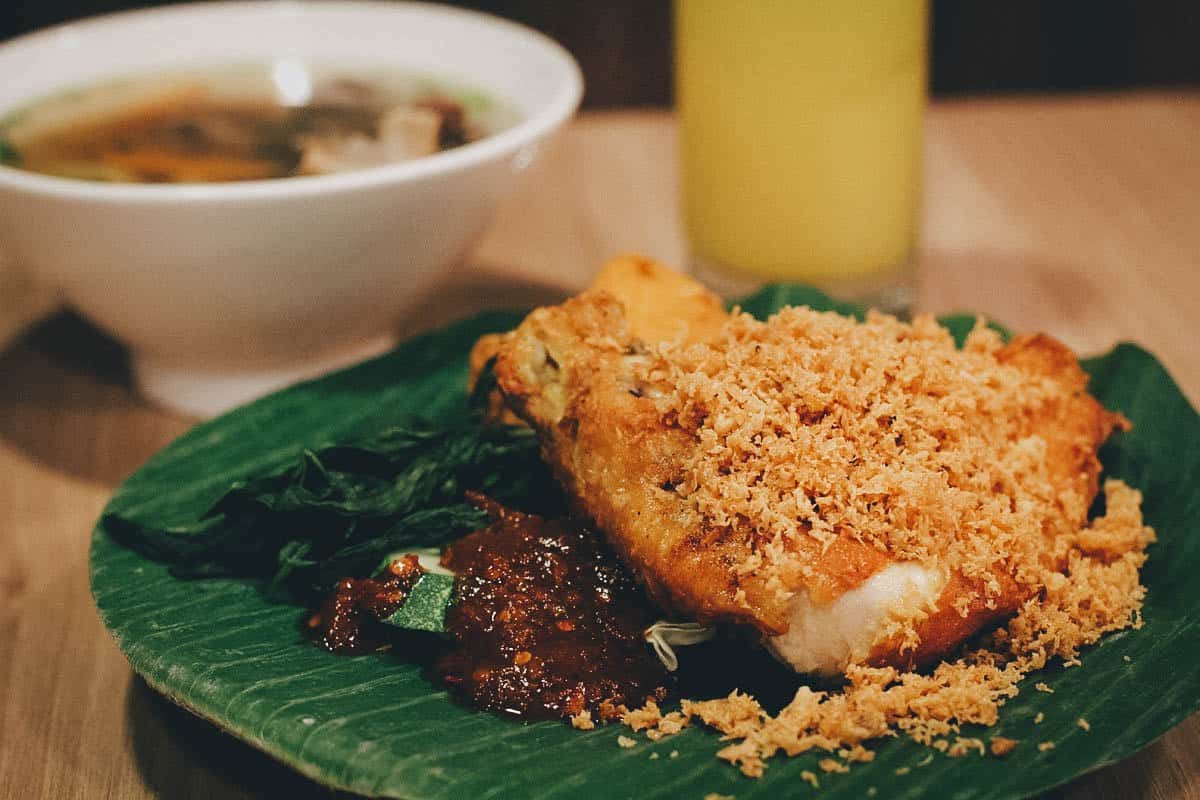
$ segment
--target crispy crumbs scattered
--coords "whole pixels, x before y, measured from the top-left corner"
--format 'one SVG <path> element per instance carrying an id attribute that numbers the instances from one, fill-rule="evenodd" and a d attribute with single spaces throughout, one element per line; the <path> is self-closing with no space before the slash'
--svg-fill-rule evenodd
<path id="1" fill-rule="evenodd" d="M 857 744 L 850 748 L 843 748 L 838 750 L 838 756 L 846 761 L 853 762 L 868 762 L 873 761 L 875 755 L 874 751 L 867 749 L 861 745 Z"/>
<path id="2" fill-rule="evenodd" d="M 699 702 L 684 700 L 682 704 L 683 714 L 688 717 L 697 716 L 707 725 L 716 729 L 732 738 L 744 738 L 759 728 L 766 718 L 766 714 L 756 700 L 735 690 L 725 698 Z"/>
<path id="3" fill-rule="evenodd" d="M 992 755 L 1001 758 L 1009 754 L 1018 744 L 1018 740 L 1000 736 L 991 737 L 990 744 L 990 751 Z"/>
<path id="4" fill-rule="evenodd" d="M 657 741 L 666 736 L 674 735 L 682 731 L 689 724 L 690 718 L 683 713 L 676 711 L 670 712 L 664 715 L 655 700 L 649 699 L 643 707 L 635 710 L 626 712 L 622 718 L 623 723 L 635 731 L 645 730 L 647 737 L 653 741 Z"/>
<path id="5" fill-rule="evenodd" d="M 1129 663 L 1133 662 L 1132 661 L 1131 657 L 1128 655 L 1124 655 L 1123 658 L 1124 662 Z"/>
<path id="6" fill-rule="evenodd" d="M 669 758 L 674 759 L 678 758 L 680 753 L 676 750 L 672 750 L 669 754 Z"/>
<path id="7" fill-rule="evenodd" d="M 610 699 L 606 699 L 601 702 L 599 707 L 600 719 L 605 722 L 620 719 L 629 711 L 624 704 L 614 704 Z"/>
<path id="8" fill-rule="evenodd" d="M 622 735 L 617 736 L 617 744 L 622 748 L 633 748 L 636 744 L 636 740 L 632 738 Z"/>
<path id="9" fill-rule="evenodd" d="M 1043 741 L 1038 744 L 1038 748 L 1039 752 L 1046 752 L 1055 749 L 1055 743 L 1051 741 Z"/>
<path id="10" fill-rule="evenodd" d="M 653 741 L 657 741 L 666 736 L 674 735 L 682 731 L 689 723 L 689 719 L 680 712 L 672 712 L 664 716 L 664 717 L 659 723 L 657 728 L 647 731 L 647 737 Z"/>
<path id="11" fill-rule="evenodd" d="M 867 797 L 875 797 L 877 794 L 877 789 L 874 785 L 867 788 Z"/>
<path id="12" fill-rule="evenodd" d="M 907 775 L 911 770 L 911 768 L 907 766 L 902 766 L 894 770 L 894 775 L 900 776 Z"/>
<path id="13" fill-rule="evenodd" d="M 1080 717 L 1077 721 L 1077 726 L 1085 732 L 1090 732 L 1091 727 L 1089 722 L 1084 718 Z"/>
<path id="14" fill-rule="evenodd" d="M 928 753 L 923 759 L 916 764 L 917 767 L 923 767 L 927 766 L 932 762 L 934 757 L 932 753 Z"/>
<path id="15" fill-rule="evenodd" d="M 1044 720 L 1045 716 L 1044 713 L 1039 711 L 1033 720 L 1034 724 L 1041 724 Z"/>
<path id="16" fill-rule="evenodd" d="M 801 686 L 790 703 L 772 718 L 752 697 L 736 691 L 721 699 L 682 702 L 677 725 L 695 718 L 720 732 L 729 743 L 718 752 L 718 757 L 736 765 L 748 776 L 761 777 L 768 759 L 780 753 L 792 756 L 813 750 L 839 754 L 847 761 L 869 760 L 864 743 L 871 739 L 900 734 L 952 756 L 987 752 L 981 739 L 957 736 L 961 724 L 994 725 L 1001 705 L 1018 694 L 1021 679 L 1057 658 L 1074 658 L 1082 646 L 1094 643 L 1105 633 L 1141 624 L 1140 611 L 1145 592 L 1137 576 L 1153 533 L 1142 525 L 1139 493 L 1119 482 L 1110 480 L 1105 486 L 1108 513 L 1115 513 L 1136 533 L 1098 517 L 1090 529 L 1107 531 L 1105 537 L 1089 539 L 1103 558 L 1094 558 L 1074 547 L 1079 533 L 1064 540 L 1064 566 L 1061 572 L 1047 571 L 1043 596 L 1028 599 L 1007 626 L 993 633 L 990 646 L 940 664 L 930 673 L 902 672 L 893 667 L 852 666 L 846 670 L 846 686 L 839 692 L 820 692 Z M 673 716 L 650 704 L 627 716 L 634 724 L 658 727 Z M 1046 692 L 1054 691 L 1039 681 L 1034 688 Z M 1033 722 L 1040 723 L 1044 716 L 1040 711 Z M 1122 552 L 1116 542 L 1129 545 Z M 992 754 L 999 745 L 992 739 Z"/>
<path id="17" fill-rule="evenodd" d="M 972 738 L 956 737 L 955 741 L 949 747 L 946 751 L 946 755 L 950 757 L 961 757 L 966 755 L 973 750 L 978 752 L 981 756 L 985 754 L 985 750 L 984 743 L 979 738 Z"/>
<path id="18" fill-rule="evenodd" d="M 823 772 L 830 773 L 849 773 L 849 767 L 843 763 L 831 758 L 825 758 L 818 761 L 818 766 Z"/>
<path id="19" fill-rule="evenodd" d="M 655 700 L 649 699 L 642 708 L 626 712 L 622 717 L 621 722 L 636 732 L 656 726 L 662 718 L 660 708 Z"/>
<path id="20" fill-rule="evenodd" d="M 819 789 L 820 787 L 819 779 L 817 778 L 816 774 L 808 770 L 803 770 L 800 774 L 801 779 L 811 785 L 815 789 Z"/>
<path id="21" fill-rule="evenodd" d="M 709 793 L 705 795 L 704 800 L 735 800 L 735 797 L 732 795 L 727 795 L 716 793 Z"/>
<path id="22" fill-rule="evenodd" d="M 1050 694 L 1054 693 L 1053 689 L 1043 682 L 1037 682 L 1034 686 L 1035 689 L 1040 692 Z"/>
<path id="23" fill-rule="evenodd" d="M 579 730 L 593 730 L 595 727 L 590 711 L 584 709 L 569 719 L 573 727 Z"/>
<path id="24" fill-rule="evenodd" d="M 658 752 L 652 752 L 649 757 L 649 760 L 657 760 L 661 757 L 660 756 Z"/>

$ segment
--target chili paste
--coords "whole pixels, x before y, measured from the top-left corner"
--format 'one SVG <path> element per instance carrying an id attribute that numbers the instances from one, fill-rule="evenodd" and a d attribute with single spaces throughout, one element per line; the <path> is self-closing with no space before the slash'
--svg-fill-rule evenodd
<path id="1" fill-rule="evenodd" d="M 641 706 L 648 697 L 662 697 L 667 673 L 644 641 L 644 631 L 657 616 L 640 588 L 598 536 L 573 520 L 544 518 L 507 509 L 475 494 L 469 499 L 491 515 L 491 525 L 452 544 L 443 554 L 442 563 L 456 573 L 456 602 L 447 614 L 447 628 L 454 645 L 436 662 L 436 673 L 452 690 L 478 708 L 527 718 L 569 717 L 586 710 L 604 717 L 613 715 L 616 705 Z"/>

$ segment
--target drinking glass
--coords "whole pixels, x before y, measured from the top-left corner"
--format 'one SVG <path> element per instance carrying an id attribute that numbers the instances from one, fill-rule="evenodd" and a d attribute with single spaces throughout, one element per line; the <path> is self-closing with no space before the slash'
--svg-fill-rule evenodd
<path id="1" fill-rule="evenodd" d="M 835 296 L 905 314 L 914 296 L 914 256 L 918 230 L 923 110 L 926 104 L 928 7 L 925 0 L 676 0 L 676 97 L 680 126 L 683 207 L 692 271 L 719 291 L 733 294 L 767 281 L 797 281 L 816 285 Z"/>

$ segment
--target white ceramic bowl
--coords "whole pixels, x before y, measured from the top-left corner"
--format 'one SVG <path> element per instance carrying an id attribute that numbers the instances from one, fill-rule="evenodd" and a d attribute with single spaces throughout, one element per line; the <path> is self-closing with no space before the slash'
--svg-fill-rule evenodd
<path id="1" fill-rule="evenodd" d="M 344 68 L 388 68 L 431 75 L 484 90 L 517 106 L 520 123 L 477 142 L 410 162 L 333 175 L 219 184 L 168 185 L 106 184 L 56 178 L 0 166 L 0 255 L 129 345 L 140 386 L 148 395 L 174 408 L 203 415 L 387 346 L 399 315 L 411 312 L 483 230 L 493 209 L 550 136 L 576 109 L 583 89 L 578 67 L 565 50 L 535 31 L 487 15 L 420 3 L 326 2 L 251 2 L 184 5 L 100 17 L 31 34 L 0 46 L 0 114 L 62 89 L 121 75 L 200 66 L 294 59 Z"/>

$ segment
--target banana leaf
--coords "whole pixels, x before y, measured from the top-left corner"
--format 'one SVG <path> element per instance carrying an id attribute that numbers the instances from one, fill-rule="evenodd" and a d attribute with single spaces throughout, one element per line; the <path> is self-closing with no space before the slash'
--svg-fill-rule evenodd
<path id="1" fill-rule="evenodd" d="M 876 744 L 877 758 L 844 774 L 819 773 L 816 754 L 772 760 L 762 780 L 750 780 L 713 755 L 721 745 L 716 734 L 696 727 L 654 743 L 639 737 L 632 748 L 618 747 L 619 725 L 583 733 L 557 721 L 524 724 L 462 707 L 429 679 L 419 646 L 353 657 L 330 655 L 305 638 L 294 601 L 272 591 L 270 582 L 237 575 L 196 580 L 178 577 L 163 563 L 120 544 L 110 527 L 117 518 L 160 529 L 195 527 L 236 482 L 285 470 L 315 448 L 366 438 L 421 418 L 449 426 L 466 415 L 467 352 L 479 334 L 511 328 L 522 315 L 494 311 L 418 338 L 377 359 L 308 383 L 300 384 L 198 426 L 155 456 L 117 491 L 94 535 L 91 554 L 92 589 L 99 614 L 135 670 L 168 698 L 324 785 L 365 795 L 404 798 L 699 798 L 714 792 L 744 799 L 810 795 L 831 798 L 888 797 L 1019 798 L 1034 795 L 1134 753 L 1200 708 L 1200 535 L 1200 419 L 1162 366 L 1148 353 L 1129 343 L 1083 363 L 1099 401 L 1131 418 L 1134 429 L 1111 440 L 1100 453 L 1106 472 L 1143 490 L 1145 518 L 1159 533 L 1142 576 L 1148 589 L 1143 628 L 1116 633 L 1082 653 L 1082 667 L 1052 666 L 1030 677 L 987 733 L 966 727 L 963 735 L 1001 735 L 1021 742 L 1006 759 L 972 756 L 953 759 L 899 738 Z M 722 682 L 762 682 L 785 700 L 800 679 L 780 674 L 755 654 L 731 654 L 712 643 L 680 649 L 680 673 L 711 675 L 714 695 Z M 790 302 L 851 311 L 804 287 L 779 286 L 745 299 L 741 307 L 761 317 Z M 946 322 L 961 337 L 973 319 L 962 315 Z M 819 791 L 800 779 L 804 769 L 820 774 Z M 1046 682 L 1054 694 L 1033 691 L 1034 681 Z M 1043 752 L 1036 745 L 1045 740 L 1056 746 Z M 704 686 L 684 687 L 693 698 Z"/>

